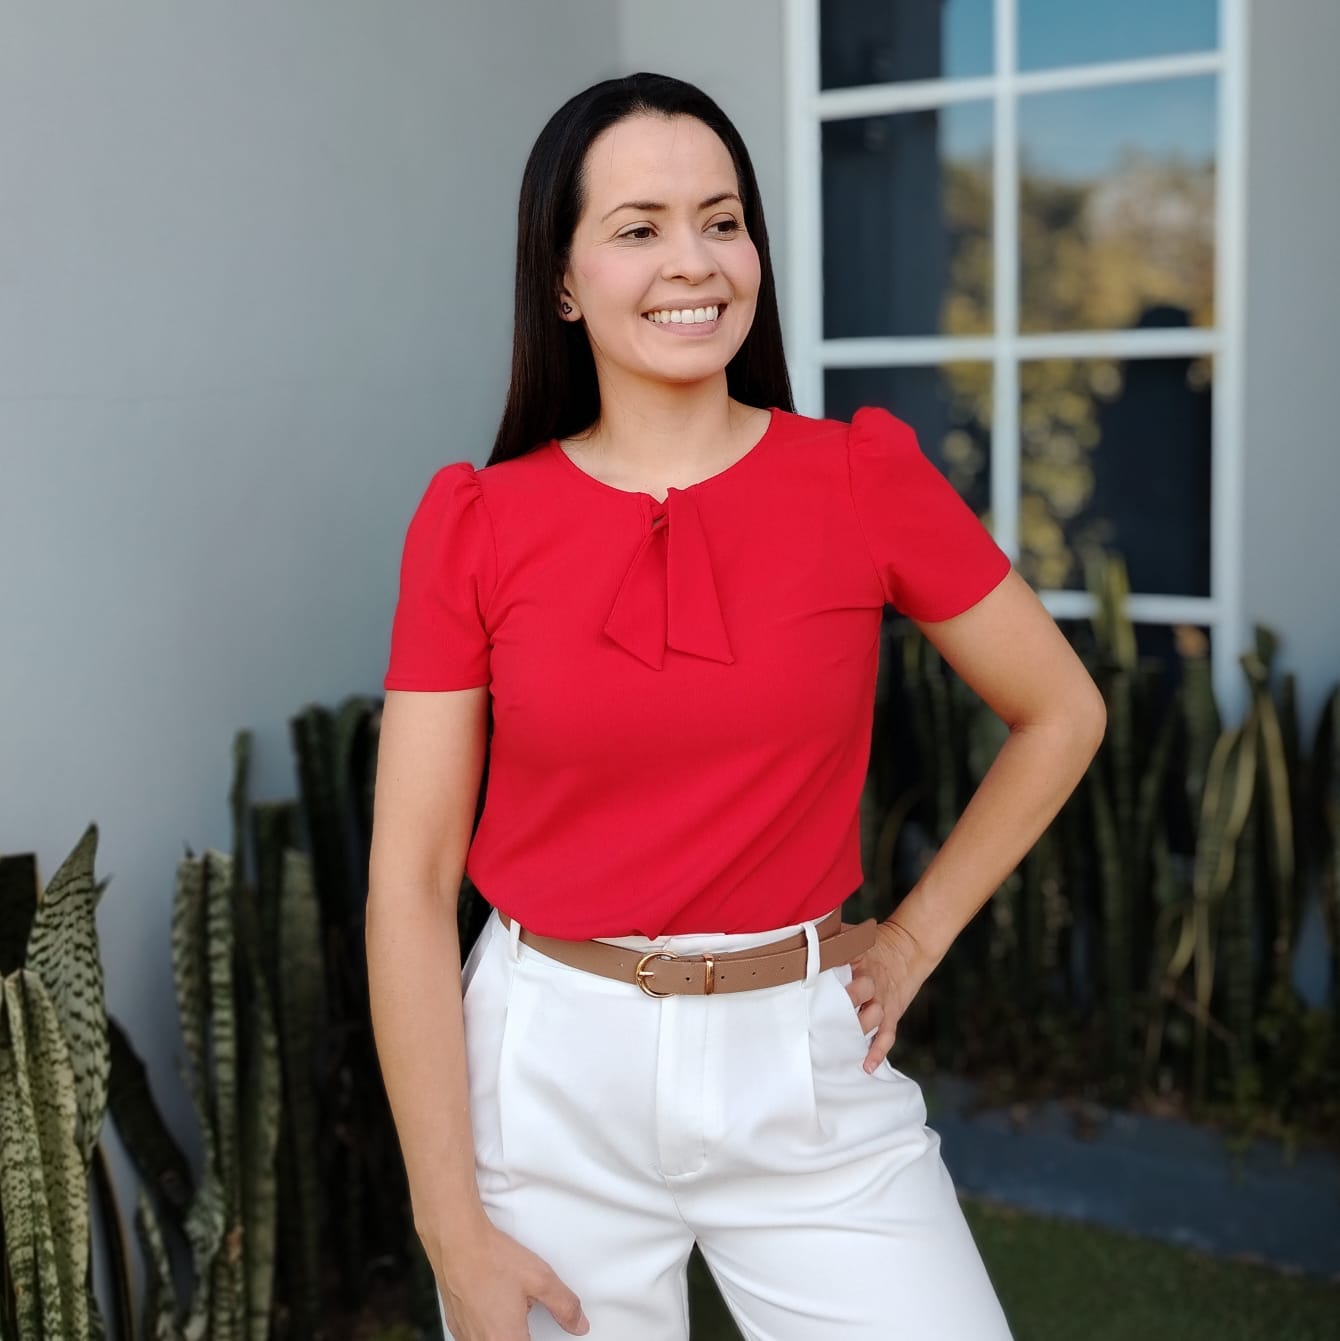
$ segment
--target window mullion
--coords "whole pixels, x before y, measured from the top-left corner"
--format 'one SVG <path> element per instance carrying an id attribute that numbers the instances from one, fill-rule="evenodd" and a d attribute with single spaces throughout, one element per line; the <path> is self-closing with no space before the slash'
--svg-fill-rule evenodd
<path id="1" fill-rule="evenodd" d="M 787 368 L 797 412 L 817 418 L 824 413 L 823 367 L 821 349 L 823 334 L 822 121 L 818 111 L 820 76 L 819 33 L 819 0 L 786 0 L 785 55 L 789 96 L 786 100 L 788 220 L 791 232 L 787 240 L 789 291 L 785 296 Z"/>
<path id="2" fill-rule="evenodd" d="M 995 56 L 997 79 L 994 101 L 993 154 L 993 321 L 995 345 L 991 426 L 991 505 L 993 533 L 1000 547 L 1016 561 L 1019 555 L 1019 490 L 1020 468 L 1019 416 L 1019 369 L 1015 338 L 1018 332 L 1019 216 L 1016 66 L 1016 0 L 995 0 Z"/>
<path id="3" fill-rule="evenodd" d="M 1237 659 L 1247 648 L 1247 630 L 1244 615 L 1242 561 L 1243 511 L 1242 358 L 1245 333 L 1242 307 L 1245 283 L 1246 152 L 1244 66 L 1246 57 L 1247 19 L 1245 0 L 1220 0 L 1219 25 L 1223 64 L 1218 87 L 1215 312 L 1222 347 L 1214 372 L 1211 439 L 1211 594 L 1221 614 L 1214 624 L 1211 653 L 1215 694 L 1228 720 L 1239 720 L 1246 710 L 1247 692 Z"/>

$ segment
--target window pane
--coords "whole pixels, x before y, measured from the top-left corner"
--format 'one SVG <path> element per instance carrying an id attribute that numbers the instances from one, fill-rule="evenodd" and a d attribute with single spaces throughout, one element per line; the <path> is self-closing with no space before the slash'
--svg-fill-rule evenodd
<path id="1" fill-rule="evenodd" d="M 1024 332 L 1137 327 L 1152 306 L 1182 308 L 1181 319 L 1160 324 L 1208 326 L 1214 323 L 1215 99 L 1214 76 L 1027 96 L 1020 99 L 1020 325 Z"/>
<path id="2" fill-rule="evenodd" d="M 1100 3 L 1077 3 L 1073 0 L 1018 0 L 1018 66 L 1021 71 L 1218 49 L 1217 0 L 1122 0 L 1122 4 Z"/>
<path id="3" fill-rule="evenodd" d="M 973 102 L 932 110 L 824 122 L 822 136 L 824 334 L 826 338 L 979 333 L 991 330 L 992 250 L 992 108 L 988 102 Z"/>
<path id="4" fill-rule="evenodd" d="M 1126 561 L 1132 592 L 1200 596 L 1210 595 L 1211 359 L 1142 359 L 1123 362 L 1108 360 L 1047 360 L 1021 363 L 1021 434 L 1020 571 L 1037 589 L 1084 588 L 1083 551 L 1091 543 L 1120 553 Z"/>
<path id="5" fill-rule="evenodd" d="M 993 70 L 993 0 L 886 0 L 883 4 L 864 0 L 820 0 L 820 87 L 825 89 L 913 80 L 986 75 Z"/>
<path id="6" fill-rule="evenodd" d="M 992 421 L 992 367 L 986 363 L 960 363 L 934 367 L 828 369 L 825 373 L 825 416 L 849 422 L 857 409 L 866 405 L 882 405 L 915 429 L 921 448 L 990 528 L 990 464 Z"/>

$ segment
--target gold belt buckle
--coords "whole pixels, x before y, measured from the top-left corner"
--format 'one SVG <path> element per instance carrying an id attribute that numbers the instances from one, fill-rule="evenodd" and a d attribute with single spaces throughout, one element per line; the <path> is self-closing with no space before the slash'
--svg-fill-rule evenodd
<path id="1" fill-rule="evenodd" d="M 662 951 L 653 951 L 641 956 L 635 970 L 634 979 L 641 990 L 650 997 L 663 998 L 673 993 L 659 992 L 648 986 L 646 980 L 652 972 L 646 966 L 649 961 L 655 959 L 673 960 L 695 958 L 699 956 L 682 956 Z M 706 967 L 705 993 L 710 994 L 714 991 L 714 957 L 710 954 L 701 955 Z"/>

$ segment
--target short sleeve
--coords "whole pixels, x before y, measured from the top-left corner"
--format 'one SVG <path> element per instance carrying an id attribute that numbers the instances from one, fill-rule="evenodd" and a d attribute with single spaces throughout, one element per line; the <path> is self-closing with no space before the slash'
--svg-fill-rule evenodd
<path id="1" fill-rule="evenodd" d="M 927 622 L 943 620 L 965 611 L 995 588 L 1011 570 L 1010 559 L 960 495 L 923 452 L 911 427 L 880 406 L 858 408 L 851 421 L 848 440 L 850 483 L 859 528 L 888 602 L 910 618 Z"/>
<path id="2" fill-rule="evenodd" d="M 484 616 L 497 578 L 496 549 L 492 527 L 476 471 L 468 461 L 443 466 L 432 478 L 408 525 L 401 561 L 398 598 L 392 625 L 388 668 L 383 681 L 383 689 L 437 691 L 474 687 L 490 683 L 490 642 Z"/>

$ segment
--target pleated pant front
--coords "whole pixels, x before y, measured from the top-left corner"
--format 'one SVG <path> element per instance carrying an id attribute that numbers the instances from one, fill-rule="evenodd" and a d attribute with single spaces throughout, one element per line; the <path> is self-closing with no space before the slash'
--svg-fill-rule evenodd
<path id="1" fill-rule="evenodd" d="M 805 932 L 809 950 L 805 979 L 724 995 L 651 997 L 636 986 L 565 965 L 522 943 L 494 910 L 462 967 L 464 1025 L 478 1186 L 491 1222 L 547 1261 L 579 1296 L 590 1323 L 589 1341 L 687 1341 L 687 1260 L 695 1240 L 743 1337 L 755 1341 L 1010 1341 L 1010 1329 L 960 1207 L 918 1084 L 886 1060 L 870 1075 L 861 1068 L 870 1040 L 845 989 L 853 974 L 848 963 L 819 972 L 816 919 L 763 932 L 601 938 L 633 949 L 726 953 Z M 529 1336 L 546 1341 L 568 1336 L 540 1303 L 529 1314 Z"/>

